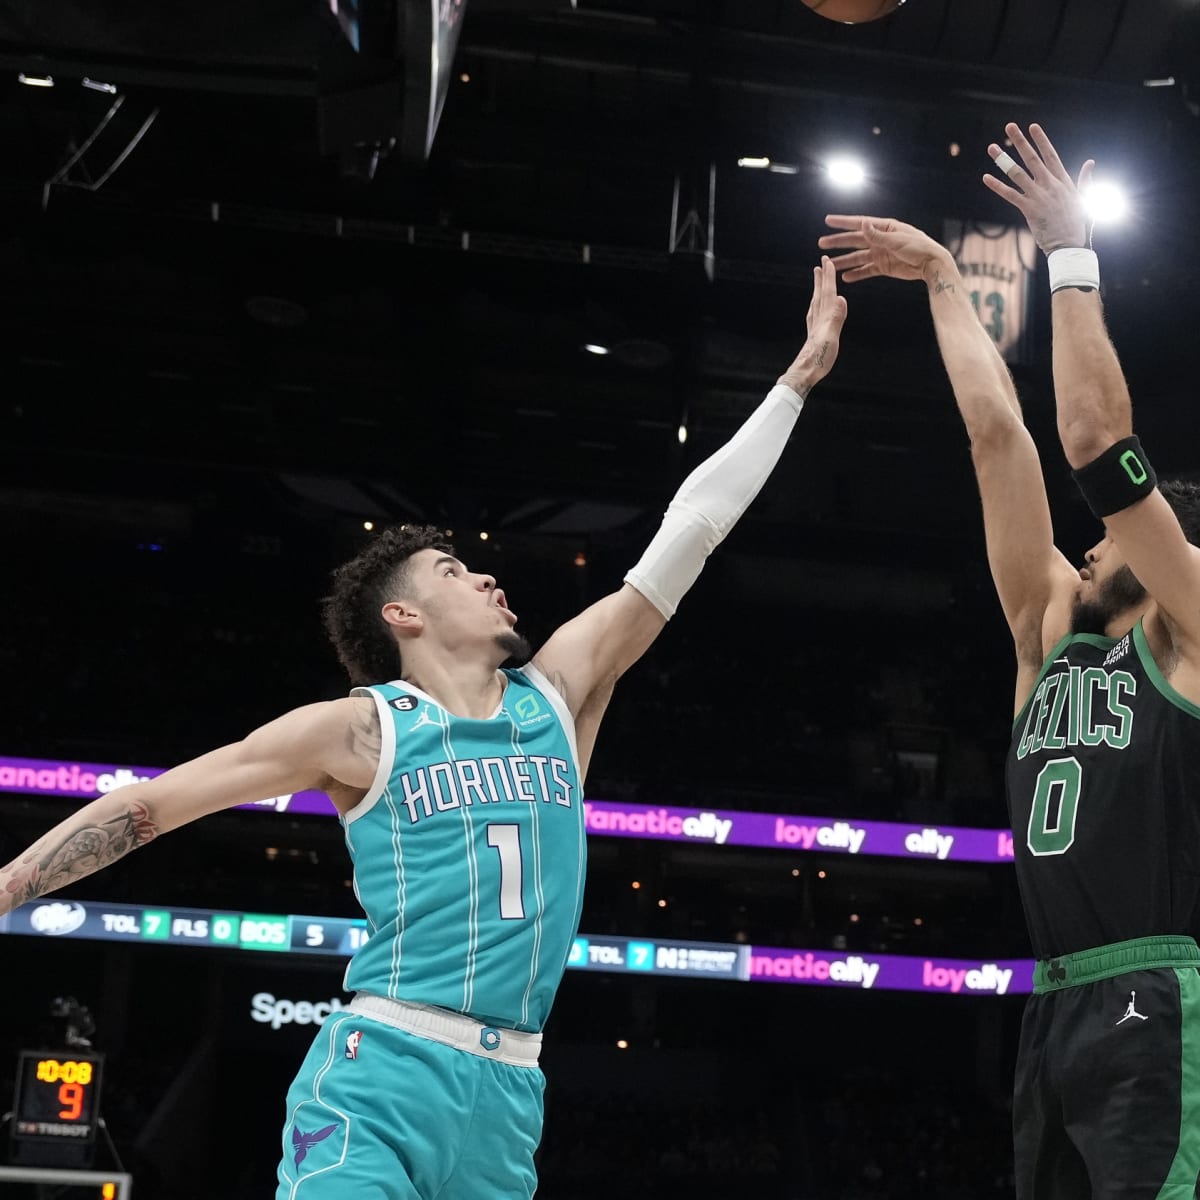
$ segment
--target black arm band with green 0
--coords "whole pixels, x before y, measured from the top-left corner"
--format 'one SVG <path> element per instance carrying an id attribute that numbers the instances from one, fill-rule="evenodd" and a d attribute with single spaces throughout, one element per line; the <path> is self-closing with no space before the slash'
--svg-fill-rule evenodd
<path id="1" fill-rule="evenodd" d="M 1157 476 L 1146 458 L 1137 436 L 1130 436 L 1115 443 L 1096 458 L 1071 474 L 1094 515 L 1101 519 L 1120 511 L 1142 499 L 1156 488 Z"/>

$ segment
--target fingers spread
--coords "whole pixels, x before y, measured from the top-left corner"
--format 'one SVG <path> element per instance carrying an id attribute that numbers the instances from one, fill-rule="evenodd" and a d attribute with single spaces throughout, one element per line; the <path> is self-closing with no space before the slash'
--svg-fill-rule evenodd
<path id="1" fill-rule="evenodd" d="M 1051 172 L 1063 182 L 1070 184 L 1071 179 L 1053 145 L 1040 125 L 1030 124 L 1030 134 L 1037 148 L 1041 158 Z"/>
<path id="2" fill-rule="evenodd" d="M 841 255 L 832 261 L 838 272 L 844 272 L 856 269 L 871 261 L 872 255 L 868 249 L 856 249 L 850 252 Z"/>
<path id="3" fill-rule="evenodd" d="M 990 190 L 1016 207 L 1021 208 L 1025 198 L 1022 192 L 1004 183 L 994 175 L 986 174 L 982 176 L 983 182 Z"/>
<path id="4" fill-rule="evenodd" d="M 846 230 L 856 230 L 861 229 L 864 222 L 871 219 L 860 215 L 831 214 L 826 216 L 825 223 L 832 228 Z"/>
<path id="5" fill-rule="evenodd" d="M 823 235 L 818 240 L 818 246 L 823 249 L 858 249 L 863 247 L 865 239 L 861 232 L 852 232 Z"/>
<path id="6" fill-rule="evenodd" d="M 1015 123 L 1011 123 L 1006 126 L 1006 132 L 1013 143 L 1014 147 L 1018 152 L 1030 176 L 1037 179 L 1045 168 L 1038 151 Z"/>

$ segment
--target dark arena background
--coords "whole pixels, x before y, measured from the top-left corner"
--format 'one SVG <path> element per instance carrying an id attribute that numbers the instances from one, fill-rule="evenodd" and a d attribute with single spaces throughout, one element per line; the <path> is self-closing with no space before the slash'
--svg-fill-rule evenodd
<path id="1" fill-rule="evenodd" d="M 155 5 L 25 0 L 0 11 L 0 198 L 0 537 L 0 863 L 96 794 L 226 743 L 293 706 L 346 693 L 317 614 L 332 568 L 388 523 L 436 522 L 471 567 L 496 574 L 535 647 L 565 618 L 621 583 L 683 476 L 732 433 L 798 351 L 826 212 L 898 216 L 944 240 L 966 230 L 996 240 L 1015 215 L 980 183 L 1007 120 L 1042 122 L 1072 169 L 1088 156 L 1127 199 L 1125 218 L 1096 225 L 1109 326 L 1131 385 L 1139 432 L 1161 475 L 1190 475 L 1200 462 L 1196 412 L 1200 149 L 1200 7 L 1191 0 L 910 0 L 886 19 L 853 28 L 822 19 L 798 0 L 273 0 Z M 588 776 L 590 873 L 580 934 L 545 1037 L 546 1109 L 539 1198 L 979 1199 L 1012 1195 L 1009 1099 L 1018 1023 L 1032 977 L 1002 790 L 1015 678 L 1009 637 L 987 570 L 972 466 L 920 288 L 879 280 L 848 287 L 849 317 L 836 371 L 814 391 L 777 469 L 651 651 L 619 685 Z M 272 1195 L 287 1085 L 320 1021 L 344 1001 L 342 970 L 363 929 L 339 826 L 320 796 L 306 794 L 207 818 L 0 922 L 0 1195 L 248 1200 Z M 1073 486 L 1055 434 L 1045 262 L 1017 243 L 1009 266 L 964 259 L 982 318 L 1002 341 L 1046 470 L 1059 544 L 1074 563 L 1100 535 Z"/>

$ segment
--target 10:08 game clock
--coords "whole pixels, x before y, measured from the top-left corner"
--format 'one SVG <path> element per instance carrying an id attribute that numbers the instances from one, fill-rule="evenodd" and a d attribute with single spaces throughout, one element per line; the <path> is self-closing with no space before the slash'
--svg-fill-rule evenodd
<path id="1" fill-rule="evenodd" d="M 48 1142 L 92 1142 L 96 1135 L 103 1056 L 71 1052 L 35 1051 L 26 1050 L 19 1053 L 12 1133 L 14 1139 Z"/>

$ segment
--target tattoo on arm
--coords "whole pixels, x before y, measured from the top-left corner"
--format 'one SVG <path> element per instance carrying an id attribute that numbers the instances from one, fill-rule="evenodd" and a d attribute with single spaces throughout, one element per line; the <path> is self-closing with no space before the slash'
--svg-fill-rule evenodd
<path id="1" fill-rule="evenodd" d="M 346 745 L 353 755 L 370 763 L 373 767 L 378 765 L 382 747 L 382 735 L 379 714 L 374 701 L 357 704 L 346 734 Z"/>
<path id="2" fill-rule="evenodd" d="M 561 671 L 554 671 L 547 676 L 554 687 L 568 707 L 570 709 L 570 700 L 566 678 Z"/>
<path id="3" fill-rule="evenodd" d="M 0 871 L 0 886 L 6 894 L 6 907 L 16 907 L 95 872 L 155 838 L 159 831 L 146 804 L 134 801 L 101 823 L 68 821 L 37 842 L 22 856 Z"/>
<path id="4" fill-rule="evenodd" d="M 816 362 L 817 367 L 824 367 L 825 365 L 826 354 L 829 346 L 829 341 L 825 340 L 822 345 Z"/>
<path id="5" fill-rule="evenodd" d="M 934 292 L 938 294 L 949 291 L 950 292 L 956 291 L 956 284 L 947 282 L 942 279 L 940 271 L 934 270 Z"/>

